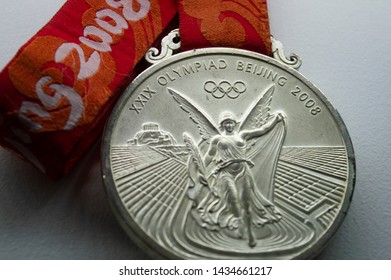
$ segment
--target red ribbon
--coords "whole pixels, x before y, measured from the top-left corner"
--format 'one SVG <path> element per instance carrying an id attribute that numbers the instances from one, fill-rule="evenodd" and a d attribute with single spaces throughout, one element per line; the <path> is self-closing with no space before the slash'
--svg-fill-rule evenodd
<path id="1" fill-rule="evenodd" d="M 178 7 L 180 18 L 180 26 L 181 42 L 183 50 L 206 47 L 232 47 L 250 50 L 260 53 L 271 55 L 271 44 L 269 24 L 266 0 L 178 0 Z"/>
<path id="2" fill-rule="evenodd" d="M 28 41 L 0 74 L 0 144 L 14 151 L 51 177 L 57 178 L 66 173 L 77 163 L 89 147 L 102 132 L 104 124 L 113 105 L 119 95 L 141 68 L 138 64 L 147 50 L 169 30 L 175 28 L 175 16 L 179 9 L 181 41 L 184 49 L 215 46 L 239 47 L 270 55 L 270 38 L 266 6 L 266 1 L 243 0 L 179 0 L 177 4 L 175 0 L 83 0 L 68 0 L 58 13 L 32 38 Z"/>

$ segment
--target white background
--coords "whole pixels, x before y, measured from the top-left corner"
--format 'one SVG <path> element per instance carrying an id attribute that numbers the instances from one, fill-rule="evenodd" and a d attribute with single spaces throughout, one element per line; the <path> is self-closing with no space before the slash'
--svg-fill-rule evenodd
<path id="1" fill-rule="evenodd" d="M 368 1 L 346 0 L 293 0 L 289 1 L 269 0 L 270 21 L 273 35 L 284 43 L 287 52 L 297 52 L 303 59 L 302 73 L 318 85 L 341 114 L 350 133 L 355 149 L 357 165 L 357 183 L 350 211 L 345 221 L 327 248 L 319 255 L 319 259 L 391 259 L 391 212 L 390 208 L 391 122 L 390 118 L 391 94 L 391 4 L 385 0 Z M 99 147 L 95 147 L 70 175 L 57 182 L 53 182 L 6 150 L 0 148 L 0 259 L 138 259 L 147 257 L 122 231 L 111 213 L 100 178 Z M 45 24 L 65 1 L 61 0 L 26 0 L 10 1 L 0 0 L 0 69 L 12 58 L 20 46 Z"/>

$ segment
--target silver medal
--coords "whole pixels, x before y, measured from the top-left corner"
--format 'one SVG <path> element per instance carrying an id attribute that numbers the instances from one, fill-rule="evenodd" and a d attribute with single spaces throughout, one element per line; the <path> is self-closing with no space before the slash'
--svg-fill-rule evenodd
<path id="1" fill-rule="evenodd" d="M 175 55 L 152 66 L 136 78 L 126 90 L 112 113 L 105 132 L 103 144 L 103 175 L 110 201 L 119 221 L 135 242 L 152 255 L 161 258 L 210 259 L 283 259 L 308 258 L 315 256 L 335 232 L 346 214 L 353 190 L 355 172 L 353 148 L 346 128 L 337 112 L 321 92 L 310 82 L 295 70 L 272 58 L 243 50 L 224 48 L 212 48 L 191 51 Z"/>

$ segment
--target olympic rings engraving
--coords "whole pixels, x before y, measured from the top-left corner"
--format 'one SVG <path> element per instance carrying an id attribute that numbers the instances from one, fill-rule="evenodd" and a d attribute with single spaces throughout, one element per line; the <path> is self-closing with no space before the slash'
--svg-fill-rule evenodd
<path id="1" fill-rule="evenodd" d="M 224 80 L 218 83 L 210 80 L 205 82 L 204 86 L 204 90 L 209 93 L 214 97 L 218 99 L 220 99 L 226 96 L 231 99 L 235 99 L 239 97 L 240 94 L 244 93 L 247 89 L 246 85 L 245 83 L 241 81 L 237 81 L 232 84 L 228 81 Z"/>

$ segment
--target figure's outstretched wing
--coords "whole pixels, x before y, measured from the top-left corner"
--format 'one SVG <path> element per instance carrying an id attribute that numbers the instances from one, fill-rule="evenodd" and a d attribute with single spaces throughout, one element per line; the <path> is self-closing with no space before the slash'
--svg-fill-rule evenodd
<path id="1" fill-rule="evenodd" d="M 187 113 L 188 113 L 189 117 L 197 126 L 202 139 L 208 142 L 214 136 L 220 134 L 220 133 L 215 124 L 208 118 L 206 113 L 205 113 L 199 109 L 194 105 L 185 97 L 176 91 L 170 88 L 167 88 L 169 93 L 171 94 L 175 101 L 179 104 L 181 109 Z"/>
<path id="2" fill-rule="evenodd" d="M 270 107 L 273 95 L 275 89 L 275 85 L 273 84 L 262 93 L 254 104 L 249 110 L 240 125 L 239 131 L 248 130 L 255 129 L 253 128 L 258 128 L 265 124 L 274 116 L 270 112 Z"/>

